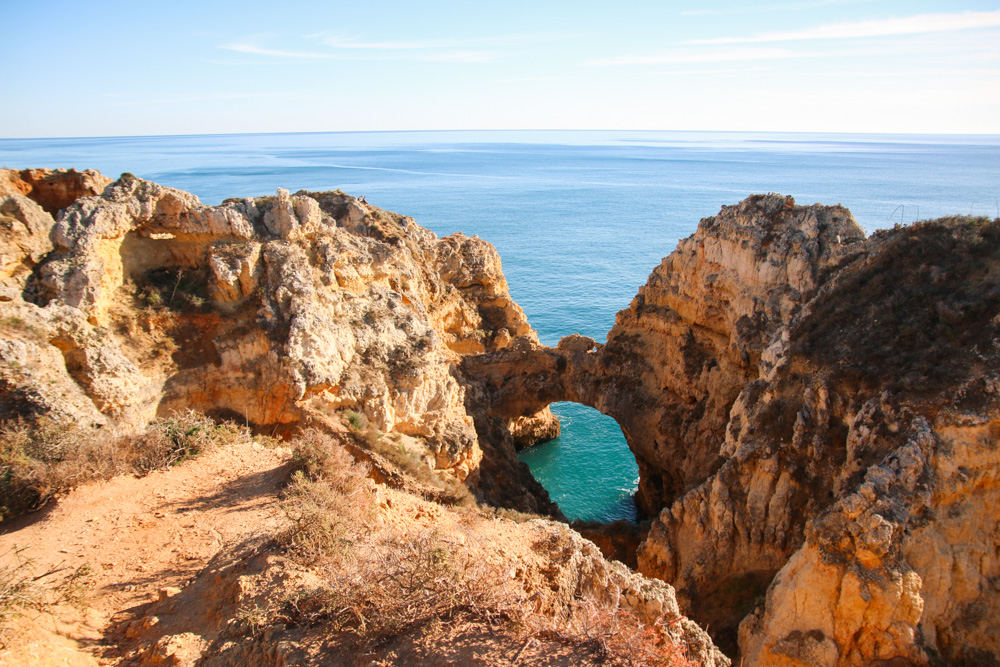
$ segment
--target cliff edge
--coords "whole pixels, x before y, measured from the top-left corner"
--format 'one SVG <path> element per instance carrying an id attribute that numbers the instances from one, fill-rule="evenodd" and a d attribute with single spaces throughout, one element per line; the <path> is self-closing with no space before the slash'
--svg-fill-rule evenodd
<path id="1" fill-rule="evenodd" d="M 341 192 L 291 194 L 280 189 L 276 196 L 228 200 L 220 206 L 204 206 L 193 195 L 126 175 L 114 183 L 96 173 L 27 171 L 2 173 L 0 206 L 8 234 L 0 239 L 4 306 L 0 418 L 42 414 L 80 422 L 105 423 L 108 419 L 142 421 L 188 409 L 236 420 L 268 433 L 289 433 L 313 422 L 350 420 L 372 433 L 405 435 L 413 453 L 438 472 L 479 490 L 487 500 L 529 511 L 559 514 L 545 492 L 513 455 L 513 436 L 480 442 L 456 362 L 464 356 L 503 348 L 518 339 L 537 339 L 520 309 L 510 298 L 498 255 L 489 243 L 457 234 L 441 239 L 408 218 L 382 210 Z M 479 475 L 484 445 L 490 451 L 488 476 Z M 542 424 L 556 421 L 546 409 L 532 419 Z M 66 205 L 56 219 L 44 208 Z"/>
<path id="2" fill-rule="evenodd" d="M 638 552 L 639 570 L 675 584 L 682 607 L 709 629 L 726 651 L 739 651 L 748 664 L 847 666 L 901 660 L 908 664 L 993 664 L 1000 655 L 1000 614 L 995 583 L 1000 574 L 998 492 L 1000 403 L 1000 220 L 961 218 L 931 221 L 865 236 L 845 207 L 799 206 L 789 197 L 758 194 L 707 219 L 656 268 L 629 308 L 621 312 L 604 345 L 582 336 L 566 337 L 553 349 L 527 341 L 462 361 L 465 373 L 478 381 L 497 420 L 534 412 L 553 401 L 570 400 L 592 406 L 618 420 L 640 467 L 638 504 L 656 520 Z"/>
<path id="3" fill-rule="evenodd" d="M 602 343 L 575 334 L 543 347 L 509 294 L 495 250 L 482 240 L 456 235 L 439 239 L 407 218 L 378 209 L 341 192 L 278 194 L 205 206 L 191 195 L 126 175 L 109 185 L 94 175 L 55 219 L 32 195 L 56 177 L 8 173 L 3 179 L 0 293 L 0 419 L 39 415 L 86 424 L 150 420 L 190 408 L 287 437 L 313 426 L 342 439 L 379 481 L 454 505 L 459 498 L 403 478 L 394 465 L 409 458 L 431 473 L 427 483 L 448 479 L 494 505 L 560 516 L 548 496 L 515 457 L 515 448 L 555 432 L 548 404 L 574 400 L 616 418 L 640 467 L 638 503 L 653 525 L 637 552 L 639 571 L 675 586 L 679 611 L 712 630 L 717 643 L 749 664 L 845 666 L 863 664 L 996 664 L 1000 651 L 1000 472 L 1000 221 L 954 217 L 865 235 L 843 206 L 800 206 L 790 197 L 757 194 L 708 218 L 657 267 Z"/>

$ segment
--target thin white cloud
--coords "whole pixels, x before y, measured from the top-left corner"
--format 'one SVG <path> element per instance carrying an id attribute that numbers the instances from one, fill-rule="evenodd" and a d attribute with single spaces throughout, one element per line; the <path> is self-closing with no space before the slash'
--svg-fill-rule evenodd
<path id="1" fill-rule="evenodd" d="M 312 37 L 320 37 L 327 46 L 338 49 L 379 50 L 412 50 L 435 49 L 445 49 L 465 46 L 472 43 L 468 40 L 426 41 L 397 41 L 365 42 L 353 37 L 342 35 L 328 35 L 320 34 Z"/>
<path id="2" fill-rule="evenodd" d="M 507 46 L 518 46 L 526 43 L 547 42 L 573 37 L 573 34 L 564 32 L 530 33 L 516 33 L 486 36 L 478 36 L 453 39 L 406 40 L 372 41 L 363 39 L 353 35 L 341 33 L 321 32 L 305 36 L 309 39 L 318 39 L 331 48 L 349 50 L 437 50 L 493 48 Z"/>
<path id="3" fill-rule="evenodd" d="M 106 96 L 108 100 L 105 104 L 110 107 L 125 107 L 129 106 L 186 104 L 208 102 L 221 102 L 237 100 L 258 99 L 276 99 L 301 101 L 311 99 L 325 99 L 329 96 L 304 96 L 299 93 L 287 91 L 283 92 L 237 93 L 222 93 L 179 95 L 145 98 L 131 95 L 127 96 L 112 94 Z"/>
<path id="4" fill-rule="evenodd" d="M 367 53 L 357 54 L 338 52 L 292 51 L 259 47 L 251 44 L 235 43 L 220 45 L 219 48 L 236 52 L 273 58 L 285 59 L 308 60 L 336 59 L 341 60 L 404 60 L 430 62 L 447 62 L 478 63 L 496 60 L 497 53 L 486 51 L 456 50 L 423 53 Z"/>
<path id="5" fill-rule="evenodd" d="M 271 49 L 263 48 L 248 44 L 230 43 L 219 46 L 223 49 L 243 53 L 265 56 L 289 59 L 327 59 L 335 57 L 334 54 L 313 52 L 301 52 Z"/>
<path id="6" fill-rule="evenodd" d="M 1000 26 L 1000 10 L 995 11 L 979 12 L 972 11 L 953 14 L 924 14 L 907 17 L 830 24 L 796 31 L 764 33 L 750 36 L 688 40 L 685 44 L 700 45 L 711 45 L 830 39 L 849 39 L 869 37 L 879 37 L 953 31 Z"/>
<path id="7" fill-rule="evenodd" d="M 875 0 L 817 0 L 810 2 L 801 2 L 767 5 L 732 7 L 724 9 L 704 9 L 686 10 L 679 12 L 683 16 L 726 15 L 786 11 L 799 11 L 837 4 L 857 4 L 871 2 Z"/>
<path id="8" fill-rule="evenodd" d="M 589 61 L 587 65 L 600 66 L 679 64 L 784 59 L 800 57 L 801 54 L 782 48 L 753 48 L 732 48 L 703 51 L 676 51 L 652 54 L 620 56 Z"/>
<path id="9" fill-rule="evenodd" d="M 414 56 L 398 56 L 398 59 L 402 59 L 419 60 L 433 62 L 460 62 L 471 63 L 488 62 L 497 58 L 497 54 L 493 52 L 483 51 L 446 51 L 439 53 L 425 54 Z"/>
<path id="10" fill-rule="evenodd" d="M 541 82 L 545 82 L 562 80 L 566 80 L 567 77 L 551 75 L 546 76 L 533 76 L 511 77 L 500 78 L 496 80 L 499 83 L 520 83 Z"/>

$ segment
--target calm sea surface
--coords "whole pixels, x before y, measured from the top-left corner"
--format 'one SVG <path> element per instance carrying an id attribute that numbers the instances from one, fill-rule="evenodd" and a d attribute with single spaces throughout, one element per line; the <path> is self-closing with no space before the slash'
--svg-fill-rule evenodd
<path id="1" fill-rule="evenodd" d="M 793 195 L 799 203 L 845 204 L 867 232 L 902 221 L 958 214 L 1000 216 L 1000 136 L 862 135 L 666 132 L 486 131 L 283 134 L 16 140 L 0 139 L 0 164 L 9 167 L 95 168 L 112 177 L 125 172 L 197 194 L 205 204 L 216 204 L 229 197 L 273 194 L 276 188 L 326 190 L 338 188 L 385 208 L 412 216 L 441 236 L 459 231 L 491 241 L 499 250 L 513 295 L 545 343 L 554 345 L 563 334 L 582 333 L 603 342 L 617 311 L 627 306 L 652 269 L 706 216 L 753 193 L 774 192 Z M 600 520 L 635 517 L 631 496 L 637 481 L 636 465 L 614 420 L 576 404 L 553 405 L 564 424 L 563 437 L 520 455 L 569 517 Z"/>

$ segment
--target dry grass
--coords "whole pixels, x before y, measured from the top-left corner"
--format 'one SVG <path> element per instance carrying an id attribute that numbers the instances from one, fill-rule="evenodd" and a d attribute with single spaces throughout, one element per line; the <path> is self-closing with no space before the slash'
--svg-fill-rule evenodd
<path id="1" fill-rule="evenodd" d="M 282 543 L 292 551 L 300 561 L 311 564 L 331 558 L 333 554 L 343 554 L 370 523 L 374 510 L 374 486 L 368 478 L 368 468 L 354 461 L 353 457 L 330 436 L 314 430 L 303 432 L 296 444 L 295 457 L 296 470 L 286 491 L 283 507 L 294 526 L 281 537 Z"/>
<path id="2" fill-rule="evenodd" d="M 604 664 L 622 667 L 695 667 L 696 663 L 686 658 L 683 647 L 673 642 L 662 624 L 649 625 L 639 622 L 633 613 L 616 602 L 600 600 L 593 596 L 585 596 L 573 603 L 565 613 L 556 617 L 537 615 L 528 618 L 532 635 L 557 640 L 567 644 L 584 645 L 590 648 Z"/>
<path id="3" fill-rule="evenodd" d="M 970 218 L 947 218 L 874 233 L 869 254 L 845 269 L 832 288 L 792 332 L 792 350 L 833 373 L 833 380 L 843 382 L 861 396 L 887 390 L 900 395 L 937 404 L 939 393 L 964 382 L 972 369 L 983 363 L 994 363 L 996 328 L 993 320 L 1000 306 L 1000 219 Z"/>
<path id="4" fill-rule="evenodd" d="M 397 638 L 451 624 L 484 623 L 499 633 L 526 641 L 541 637 L 571 645 L 585 645 L 609 665 L 689 666 L 680 648 L 671 642 L 665 627 L 644 625 L 627 607 L 585 593 L 571 603 L 543 613 L 538 596 L 548 593 L 528 591 L 512 575 L 514 565 L 496 556 L 496 545 L 486 543 L 474 522 L 459 521 L 446 533 L 438 529 L 408 528 L 376 522 L 375 494 L 366 467 L 358 464 L 332 437 L 308 430 L 299 442 L 296 456 L 300 466 L 287 490 L 283 507 L 295 525 L 282 539 L 291 557 L 321 575 L 321 584 L 286 596 L 265 610 L 258 607 L 246 611 L 248 632 L 276 623 L 291 627 L 320 628 L 323 637 L 341 647 L 370 652 L 390 643 Z M 483 520 L 492 514 L 484 511 Z"/>
<path id="5" fill-rule="evenodd" d="M 88 481 L 106 479 L 122 474 L 144 475 L 175 464 L 217 446 L 250 439 L 247 429 L 228 423 L 217 425 L 207 418 L 192 411 L 153 422 L 141 431 L 122 425 L 95 428 L 43 419 L 32 422 L 9 423 L 0 428 L 0 521 L 38 509 L 55 496 Z"/>
<path id="6" fill-rule="evenodd" d="M 70 568 L 62 568 L 36 575 L 34 561 L 23 556 L 23 550 L 13 547 L 9 553 L 12 557 L 12 565 L 0 565 L 0 650 L 6 648 L 12 635 L 11 621 L 28 610 L 40 612 L 51 606 L 63 604 L 82 605 L 87 590 L 92 570 L 89 563 L 84 563 L 63 577 L 58 584 L 48 587 L 42 585 L 42 580 L 49 576 Z"/>
<path id="7" fill-rule="evenodd" d="M 520 622 L 523 611 L 521 601 L 514 587 L 505 585 L 506 578 L 496 565 L 474 556 L 472 552 L 432 530 L 408 533 L 382 529 L 353 544 L 353 551 L 326 565 L 327 578 L 323 585 L 286 601 L 282 614 L 285 622 L 312 626 L 320 624 L 353 637 L 358 646 L 377 646 L 400 635 L 420 629 L 430 624 L 470 620 L 485 622 L 491 625 L 508 625 Z"/>
<path id="8" fill-rule="evenodd" d="M 0 566 L 0 649 L 5 648 L 8 642 L 9 622 L 27 608 L 40 608 L 42 599 L 42 591 L 33 579 L 33 565 L 31 560 L 24 558 L 19 550 L 13 550 L 14 564 L 10 566 Z"/>

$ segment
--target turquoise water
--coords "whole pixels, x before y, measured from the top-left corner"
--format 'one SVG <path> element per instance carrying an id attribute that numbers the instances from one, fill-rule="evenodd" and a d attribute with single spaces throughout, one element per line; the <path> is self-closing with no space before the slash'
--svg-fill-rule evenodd
<path id="1" fill-rule="evenodd" d="M 387 209 L 407 214 L 442 236 L 459 231 L 489 239 L 500 251 L 511 290 L 544 343 L 553 344 L 563 335 L 581 333 L 603 341 L 617 311 L 626 307 L 653 267 L 696 227 L 698 220 L 757 191 L 793 194 L 800 203 L 844 203 L 868 232 L 901 221 L 955 214 L 1000 215 L 1000 136 L 855 135 L 677 132 L 538 132 L 399 132 L 0 140 L 0 164 L 10 167 L 90 167 L 115 177 L 123 171 L 196 193 L 205 203 L 215 204 L 227 197 L 272 194 L 276 188 L 323 190 L 339 188 Z M 525 453 L 540 481 L 554 492 L 567 516 L 594 519 L 625 517 L 633 511 L 621 498 L 621 488 L 634 488 L 634 464 L 614 423 L 591 422 L 582 406 L 559 406 L 556 410 L 569 419 L 562 438 L 544 449 Z"/>
<path id="2" fill-rule="evenodd" d="M 616 421 L 592 408 L 572 403 L 555 403 L 550 406 L 561 422 L 562 430 L 560 438 L 520 451 L 517 457 L 527 464 L 568 518 L 601 521 L 613 521 L 619 519 L 636 520 L 636 507 L 633 497 L 638 485 L 638 469 L 635 459 L 629 453 L 622 433 Z"/>

